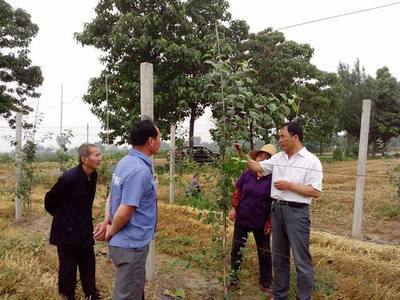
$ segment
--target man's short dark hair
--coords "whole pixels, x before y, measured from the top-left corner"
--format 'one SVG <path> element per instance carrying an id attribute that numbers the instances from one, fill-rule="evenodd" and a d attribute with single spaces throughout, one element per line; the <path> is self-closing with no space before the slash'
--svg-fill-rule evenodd
<path id="1" fill-rule="evenodd" d="M 145 119 L 140 121 L 135 124 L 131 131 L 131 133 L 130 138 L 132 146 L 141 146 L 145 145 L 147 141 L 150 137 L 155 138 L 157 137 L 158 133 L 157 128 L 153 121 L 149 119 Z"/>
<path id="2" fill-rule="evenodd" d="M 88 157 L 91 153 L 90 149 L 93 148 L 98 148 L 98 146 L 94 144 L 88 143 L 84 143 L 80 145 L 77 152 L 78 152 L 78 155 L 79 163 L 82 163 L 82 157 Z"/>
<path id="3" fill-rule="evenodd" d="M 281 128 L 287 127 L 287 130 L 291 136 L 298 135 L 299 140 L 300 140 L 301 143 L 303 139 L 303 130 L 301 126 L 298 123 L 294 122 L 286 122 Z"/>

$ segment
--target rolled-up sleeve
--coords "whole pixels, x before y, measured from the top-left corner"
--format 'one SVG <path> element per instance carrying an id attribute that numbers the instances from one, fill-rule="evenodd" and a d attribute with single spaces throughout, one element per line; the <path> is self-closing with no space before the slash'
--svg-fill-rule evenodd
<path id="1" fill-rule="evenodd" d="M 263 175 L 265 176 L 271 174 L 273 169 L 273 163 L 274 157 L 269 158 L 271 159 L 264 160 L 259 162 L 260 167 L 263 169 Z"/>
<path id="2" fill-rule="evenodd" d="M 323 171 L 321 162 L 317 159 L 316 159 L 312 164 L 310 169 L 307 172 L 305 181 L 305 185 L 308 185 L 319 191 L 322 191 Z"/>

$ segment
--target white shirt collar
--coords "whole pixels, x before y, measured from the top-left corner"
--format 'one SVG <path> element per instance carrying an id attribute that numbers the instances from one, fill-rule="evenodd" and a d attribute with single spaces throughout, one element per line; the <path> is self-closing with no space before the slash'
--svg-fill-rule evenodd
<path id="1" fill-rule="evenodd" d="M 308 150 L 303 146 L 301 150 L 293 154 L 291 157 L 292 158 L 299 154 L 300 155 L 303 157 L 306 157 L 308 153 Z M 283 151 L 283 153 L 286 159 L 289 160 L 289 157 L 286 151 Z"/>

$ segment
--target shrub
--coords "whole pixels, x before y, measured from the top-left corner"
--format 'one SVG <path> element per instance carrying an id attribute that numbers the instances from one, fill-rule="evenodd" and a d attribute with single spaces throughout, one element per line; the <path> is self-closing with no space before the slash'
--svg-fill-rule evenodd
<path id="1" fill-rule="evenodd" d="M 211 201 L 205 197 L 201 193 L 195 196 L 189 197 L 188 197 L 181 199 L 176 200 L 176 204 L 184 206 L 190 206 L 199 209 L 213 210 L 214 211 L 218 209 L 218 207 L 217 203 Z"/>
<path id="2" fill-rule="evenodd" d="M 341 148 L 339 147 L 335 149 L 333 153 L 333 160 L 338 161 L 342 161 L 343 159 L 343 152 Z"/>
<path id="3" fill-rule="evenodd" d="M 385 205 L 380 208 L 380 214 L 384 216 L 386 218 L 393 221 L 399 220 L 400 222 L 400 206 L 398 205 Z"/>

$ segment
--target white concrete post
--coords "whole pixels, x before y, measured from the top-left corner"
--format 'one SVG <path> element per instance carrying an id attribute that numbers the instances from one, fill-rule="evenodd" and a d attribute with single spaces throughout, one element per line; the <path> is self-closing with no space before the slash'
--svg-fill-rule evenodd
<path id="1" fill-rule="evenodd" d="M 153 96 L 153 65 L 150 63 L 140 63 L 140 93 L 141 115 L 141 120 L 145 117 L 149 117 L 154 121 Z M 155 260 L 155 239 L 149 244 L 149 251 L 146 262 L 146 278 L 149 282 L 154 279 L 156 267 Z M 153 164 L 153 173 L 155 178 L 154 167 L 154 157 L 152 157 Z"/>
<path id="2" fill-rule="evenodd" d="M 22 140 L 22 113 L 17 111 L 16 116 L 16 158 L 15 156 L 16 162 L 16 189 L 17 191 L 20 187 L 22 174 L 21 166 L 22 160 L 21 154 Z M 18 222 L 22 220 L 22 205 L 21 200 L 18 195 L 18 193 L 16 193 L 15 204 L 15 221 Z"/>
<path id="3" fill-rule="evenodd" d="M 153 96 L 153 65 L 150 63 L 140 63 L 140 84 L 141 106 L 141 118 L 145 115 L 154 119 Z"/>
<path id="4" fill-rule="evenodd" d="M 362 114 L 360 136 L 359 146 L 358 161 L 357 179 L 355 199 L 353 220 L 352 235 L 353 238 L 361 238 L 362 225 L 363 203 L 363 197 L 365 180 L 366 170 L 366 163 L 368 151 L 368 144 L 369 126 L 370 120 L 371 100 L 363 100 Z"/>
<path id="5" fill-rule="evenodd" d="M 170 168 L 170 182 L 169 199 L 169 203 L 174 203 L 175 195 L 174 181 L 175 171 L 175 125 L 171 125 L 170 132 L 170 154 L 169 158 Z"/>

